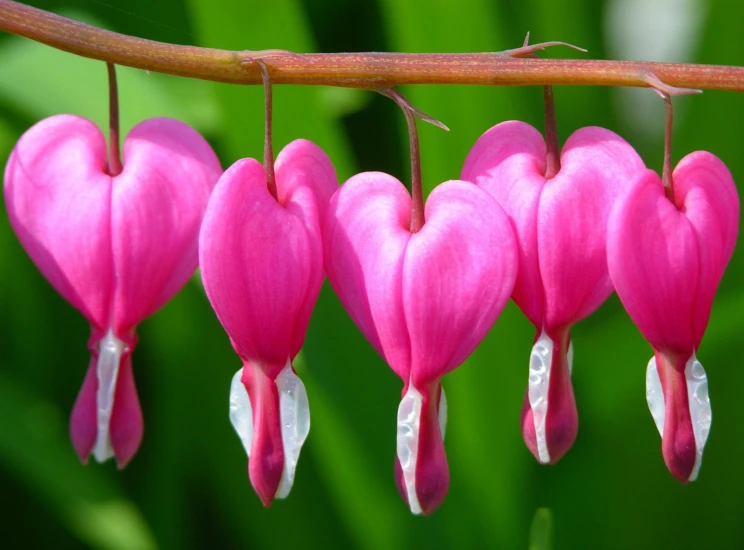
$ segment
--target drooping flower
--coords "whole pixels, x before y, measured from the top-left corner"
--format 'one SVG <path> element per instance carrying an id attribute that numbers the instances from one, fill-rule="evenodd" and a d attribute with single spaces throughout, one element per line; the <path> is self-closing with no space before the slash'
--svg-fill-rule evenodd
<path id="1" fill-rule="evenodd" d="M 662 439 L 662 453 L 668 469 L 682 483 L 694 480 L 697 476 L 711 423 L 711 413 L 706 373 L 696 356 L 709 318 L 715 292 L 734 248 L 739 226 L 739 202 L 735 186 L 730 173 L 722 161 L 710 153 L 699 151 L 684 157 L 673 172 L 673 198 L 667 198 L 661 179 L 654 171 L 647 170 L 637 179 L 630 192 L 616 207 L 610 220 L 607 247 L 609 271 L 620 299 L 631 318 L 654 349 L 654 355 L 648 363 L 646 378 L 648 404 Z"/>
<path id="2" fill-rule="evenodd" d="M 93 123 L 77 116 L 62 115 L 45 119 L 27 131 L 14 148 L 5 171 L 5 199 L 10 222 L 26 252 L 58 292 L 87 318 L 91 326 L 89 367 L 72 413 L 70 427 L 72 442 L 81 460 L 86 463 L 91 452 L 99 462 L 115 456 L 120 468 L 127 464 L 139 447 L 143 430 L 142 416 L 134 383 L 131 358 L 137 339 L 135 332 L 137 324 L 165 304 L 190 278 L 197 266 L 198 231 L 211 189 L 221 173 L 219 161 L 207 142 L 190 127 L 173 119 L 155 118 L 140 123 L 129 133 L 124 146 L 123 172 L 113 177 L 107 173 L 106 139 Z"/>
<path id="3" fill-rule="evenodd" d="M 442 377 L 462 363 L 490 329 L 511 293 L 517 270 L 517 249 L 510 222 L 499 206 L 490 196 L 469 182 L 451 181 L 439 185 L 429 196 L 425 209 L 425 222 L 418 232 L 411 232 L 412 200 L 404 185 L 388 174 L 370 172 L 354 176 L 336 192 L 330 203 L 323 237 L 326 272 L 343 305 L 368 340 L 404 383 L 398 417 L 396 480 L 402 496 L 414 513 L 430 513 L 441 503 L 448 489 L 449 475 L 443 441 L 446 418 L 446 404 L 441 385 Z"/>
<path id="4" fill-rule="evenodd" d="M 518 237 L 519 271 L 512 298 L 537 329 L 530 359 L 528 386 L 522 413 L 522 429 L 525 443 L 540 463 L 556 463 L 574 443 L 578 428 L 578 416 L 570 377 L 572 364 L 571 326 L 596 310 L 612 291 L 606 260 L 606 231 L 611 208 L 644 168 L 643 162 L 631 146 L 617 135 L 603 128 L 589 127 L 578 130 L 567 141 L 560 155 L 560 168 L 551 178 L 546 178 L 546 143 L 540 132 L 524 122 L 510 121 L 494 126 L 481 136 L 467 157 L 461 179 L 474 182 L 495 197 L 514 223 Z"/>
<path id="5" fill-rule="evenodd" d="M 200 235 L 200 267 L 207 295 L 243 364 L 233 378 L 230 395 L 230 417 L 249 457 L 248 469 L 251 483 L 266 507 L 276 498 L 286 498 L 291 488 L 301 447 L 309 431 L 309 411 L 305 388 L 292 366 L 292 361 L 302 346 L 309 320 L 323 280 L 323 256 L 321 236 L 321 223 L 331 196 L 338 186 L 335 170 L 325 153 L 317 145 L 305 140 L 296 140 L 283 149 L 276 160 L 276 187 L 278 200 L 269 192 L 264 167 L 254 159 L 241 159 L 231 166 L 220 179 L 210 199 Z"/>

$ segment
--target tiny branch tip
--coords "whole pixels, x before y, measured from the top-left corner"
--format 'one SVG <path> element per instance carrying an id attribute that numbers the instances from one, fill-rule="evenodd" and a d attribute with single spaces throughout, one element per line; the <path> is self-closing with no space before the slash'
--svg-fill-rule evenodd
<path id="1" fill-rule="evenodd" d="M 641 80 L 645 83 L 659 95 L 663 99 L 667 96 L 675 96 L 697 94 L 702 93 L 702 89 L 676 87 L 667 84 L 661 81 L 654 73 L 646 72 L 641 75 Z"/>

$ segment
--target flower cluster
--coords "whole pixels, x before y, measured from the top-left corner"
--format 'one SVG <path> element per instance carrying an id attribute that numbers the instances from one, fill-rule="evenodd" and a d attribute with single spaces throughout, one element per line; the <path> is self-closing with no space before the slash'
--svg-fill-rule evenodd
<path id="1" fill-rule="evenodd" d="M 122 171 L 116 175 L 107 168 L 105 138 L 93 124 L 76 116 L 56 116 L 36 124 L 19 140 L 6 166 L 4 188 L 9 219 L 24 249 L 59 293 L 86 317 L 91 326 L 91 361 L 71 416 L 70 437 L 81 460 L 115 458 L 123 467 L 136 452 L 144 430 L 131 365 L 138 323 L 165 304 L 200 266 L 207 296 L 242 363 L 230 386 L 230 418 L 249 456 L 249 478 L 264 505 L 288 495 L 310 423 L 306 390 L 291 363 L 302 347 L 308 323 L 325 274 L 355 324 L 404 384 L 397 419 L 396 483 L 412 513 L 431 513 L 448 493 L 449 473 L 444 445 L 447 405 L 441 379 L 464 362 L 492 327 L 510 296 L 536 328 L 521 421 L 524 441 L 540 463 L 556 463 L 569 449 L 577 436 L 578 416 L 571 380 L 573 348 L 570 329 L 616 291 L 628 313 L 655 351 L 646 373 L 648 405 L 662 437 L 663 457 L 671 473 L 683 483 L 696 478 L 711 421 L 706 374 L 696 356 L 709 317 L 714 295 L 737 240 L 739 207 L 735 185 L 724 163 L 708 152 L 685 156 L 667 182 L 648 169 L 633 148 L 615 133 L 594 127 L 580 129 L 568 139 L 559 156 L 550 162 L 550 145 L 534 127 L 515 121 L 499 123 L 480 137 L 465 160 L 461 178 L 437 185 L 425 203 L 392 176 L 376 172 L 357 174 L 340 186 L 330 160 L 318 146 L 300 139 L 287 145 L 270 172 L 255 159 L 241 159 L 224 172 L 208 143 L 187 125 L 168 119 L 147 120 L 133 129 L 124 145 Z"/>

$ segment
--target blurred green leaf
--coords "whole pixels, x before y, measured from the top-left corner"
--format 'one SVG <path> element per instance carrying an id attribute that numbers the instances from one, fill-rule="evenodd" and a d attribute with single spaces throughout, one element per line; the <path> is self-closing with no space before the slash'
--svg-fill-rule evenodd
<path id="1" fill-rule="evenodd" d="M 529 550 L 552 550 L 552 539 L 553 521 L 551 511 L 546 508 L 538 508 L 535 513 L 530 529 L 529 542 Z"/>
<path id="2" fill-rule="evenodd" d="M 156 548 L 155 540 L 139 510 L 97 466 L 82 467 L 75 456 L 68 439 L 59 436 L 67 431 L 59 428 L 66 424 L 62 413 L 52 404 L 39 399 L 12 379 L 0 369 L 0 415 L 4 420 L 0 436 L 0 461 L 22 479 L 33 492 L 59 515 L 61 521 L 91 547 L 109 550 L 144 550 Z"/>
<path id="3" fill-rule="evenodd" d="M 0 63 L 4 75 L 0 82 L 0 98 L 16 107 L 31 119 L 39 119 L 62 113 L 75 114 L 90 119 L 101 128 L 108 128 L 108 83 L 105 63 L 70 54 L 31 40 L 13 36 L 0 43 Z M 169 117 L 179 119 L 206 133 L 214 132 L 219 126 L 218 113 L 210 86 L 204 81 L 181 78 L 117 66 L 117 76 L 120 99 L 121 129 L 123 136 L 138 122 L 153 117 Z M 64 14 L 75 19 L 103 26 L 84 13 L 78 11 Z"/>

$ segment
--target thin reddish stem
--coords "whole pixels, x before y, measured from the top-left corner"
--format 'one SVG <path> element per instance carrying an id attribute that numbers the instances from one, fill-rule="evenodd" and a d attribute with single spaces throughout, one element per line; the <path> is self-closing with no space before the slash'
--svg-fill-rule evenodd
<path id="1" fill-rule="evenodd" d="M 662 97 L 665 103 L 666 117 L 664 143 L 664 152 L 662 174 L 662 180 L 664 187 L 666 197 L 674 203 L 674 193 L 672 171 L 671 149 L 672 145 L 673 111 L 671 96 L 663 93 Z"/>
<path id="2" fill-rule="evenodd" d="M 531 59 L 515 59 L 507 53 L 439 54 L 362 53 L 291 55 L 271 52 L 272 80 L 274 84 L 322 85 L 376 89 L 408 84 L 535 85 L 588 85 L 648 87 L 647 76 L 652 73 L 667 85 L 682 87 L 744 91 L 744 67 L 616 61 Z M 168 44 L 129 36 L 104 30 L 10 0 L 0 0 L 0 30 L 29 38 L 82 56 L 146 70 L 216 81 L 259 85 L 262 81 L 259 67 L 253 64 L 244 67 L 241 62 L 270 52 L 241 52 Z"/>
<path id="3" fill-rule="evenodd" d="M 122 163 L 120 155 L 120 134 L 119 113 L 118 90 L 115 65 L 111 63 L 107 63 L 107 67 L 109 90 L 109 140 L 108 163 L 107 171 L 110 176 L 118 176 L 122 171 Z"/>
<path id="4" fill-rule="evenodd" d="M 261 73 L 264 87 L 265 105 L 265 127 L 264 150 L 264 168 L 266 176 L 267 187 L 272 196 L 278 201 L 278 193 L 276 184 L 272 138 L 273 104 L 273 98 L 271 76 L 268 68 L 262 59 L 255 59 L 255 63 L 259 66 Z"/>
<path id="5" fill-rule="evenodd" d="M 398 90 L 390 89 L 382 92 L 395 101 L 402 110 L 405 116 L 408 129 L 409 139 L 411 170 L 411 183 L 412 201 L 410 229 L 411 233 L 416 233 L 422 228 L 425 222 L 420 155 L 420 149 L 415 115 L 417 111 L 403 95 Z"/>
<path id="6" fill-rule="evenodd" d="M 546 179 L 550 179 L 554 177 L 560 169 L 560 148 L 558 138 L 554 102 L 552 86 L 544 86 L 544 102 L 545 124 L 545 134 L 547 150 L 546 159 L 546 170 L 545 175 Z"/>

